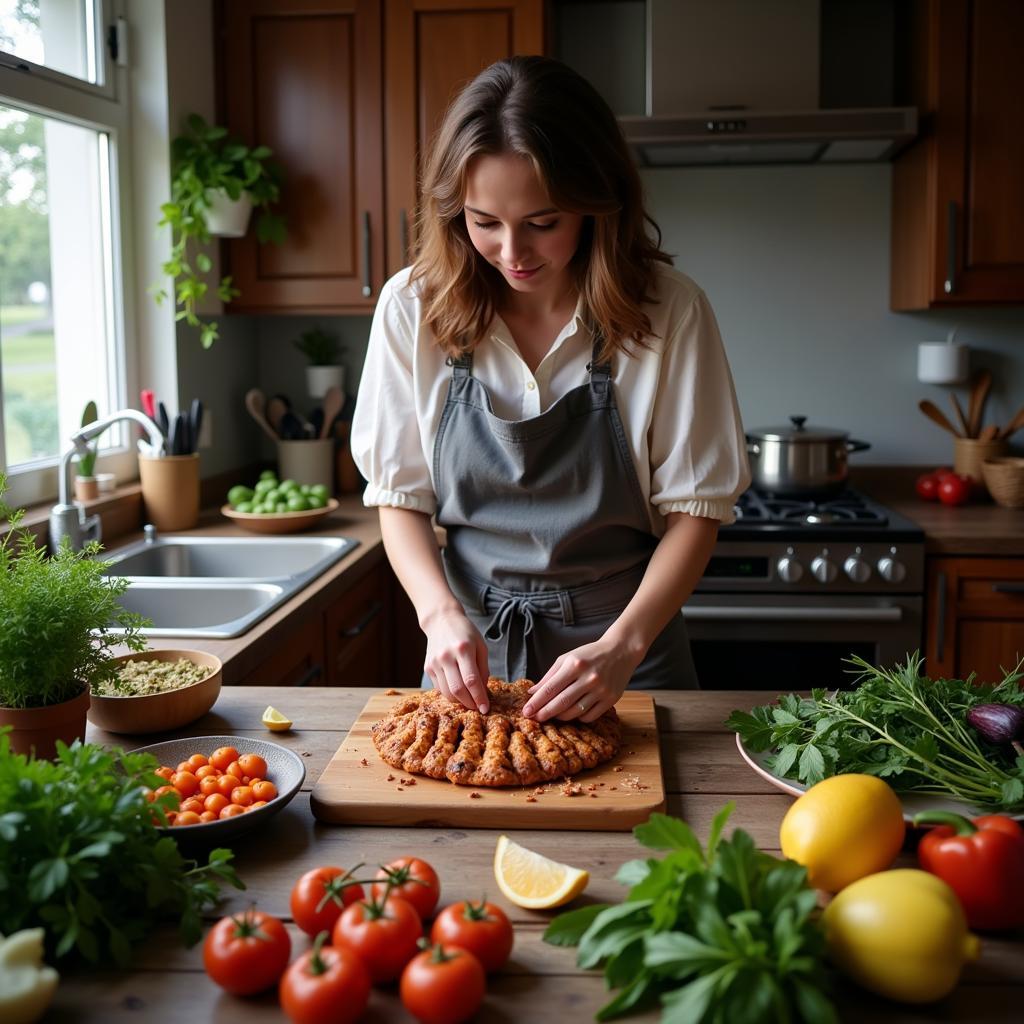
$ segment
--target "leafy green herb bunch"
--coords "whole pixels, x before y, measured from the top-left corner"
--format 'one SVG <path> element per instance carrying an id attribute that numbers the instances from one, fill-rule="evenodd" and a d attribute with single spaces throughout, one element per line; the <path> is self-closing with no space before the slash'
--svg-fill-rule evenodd
<path id="1" fill-rule="evenodd" d="M 172 253 L 161 269 L 174 280 L 176 304 L 181 307 L 176 317 L 199 329 L 202 346 L 209 349 L 218 336 L 217 322 L 200 320 L 197 308 L 207 294 L 210 285 L 203 277 L 212 270 L 212 260 L 204 248 L 212 241 L 205 215 L 211 206 L 210 193 L 222 189 L 233 201 L 247 193 L 259 213 L 255 224 L 258 242 L 282 242 L 285 237 L 284 220 L 269 209 L 279 199 L 281 171 L 270 159 L 272 152 L 267 146 L 250 147 L 229 135 L 226 128 L 209 124 L 198 113 L 187 117 L 186 132 L 172 141 L 172 182 L 171 201 L 161 205 L 162 217 L 157 226 L 170 226 L 172 234 Z M 225 304 L 240 294 L 228 275 L 217 283 L 217 295 Z M 159 304 L 168 296 L 163 288 L 155 287 L 150 290 Z"/>
<path id="2" fill-rule="evenodd" d="M 70 747 L 58 741 L 55 761 L 12 754 L 6 730 L 0 730 L 0 917 L 6 933 L 37 926 L 44 927 L 51 957 L 127 965 L 134 945 L 160 923 L 170 920 L 179 923 L 183 941 L 191 946 L 201 935 L 200 912 L 218 900 L 220 881 L 244 888 L 230 864 L 234 854 L 224 849 L 213 849 L 205 866 L 183 858 L 174 839 L 159 832 L 154 822 L 154 807 L 169 807 L 170 793 L 148 804 L 144 791 L 164 783 L 154 772 L 158 765 L 153 755 L 130 753 L 75 741 Z"/>
<path id="3" fill-rule="evenodd" d="M 302 333 L 294 342 L 294 346 L 308 359 L 310 366 L 322 366 L 335 365 L 342 351 L 336 336 L 325 331 L 318 327 L 314 327 Z"/>
<path id="4" fill-rule="evenodd" d="M 738 828 L 728 840 L 721 833 L 734 805 L 730 802 L 715 816 L 705 850 L 686 822 L 658 813 L 632 831 L 639 842 L 650 849 L 669 852 L 663 857 L 628 861 L 620 869 L 615 880 L 632 887 L 622 904 L 590 906 L 555 917 L 543 938 L 553 945 L 578 946 L 577 964 L 582 968 L 603 967 L 607 986 L 620 990 L 597 1014 L 597 1020 L 609 1020 L 662 1002 L 662 1024 L 836 1024 L 838 1017 L 825 991 L 825 938 L 816 913 L 816 893 L 808 886 L 806 869 L 792 861 L 778 859 L 757 850 L 751 836 Z"/>
<path id="5" fill-rule="evenodd" d="M 23 512 L 10 509 L 2 500 L 7 478 L 0 473 L 0 521 L 7 520 L 10 526 L 0 540 L 0 706 L 17 709 L 50 706 L 75 698 L 86 688 L 115 677 L 117 669 L 110 649 L 122 643 L 133 651 L 145 650 L 147 643 L 140 630 L 147 620 L 120 607 L 116 599 L 128 586 L 127 579 L 103 576 L 108 563 L 96 560 L 101 545 L 93 543 L 74 553 L 66 543 L 51 558 L 22 524 Z M 109 626 L 117 626 L 125 632 L 109 633 Z"/>

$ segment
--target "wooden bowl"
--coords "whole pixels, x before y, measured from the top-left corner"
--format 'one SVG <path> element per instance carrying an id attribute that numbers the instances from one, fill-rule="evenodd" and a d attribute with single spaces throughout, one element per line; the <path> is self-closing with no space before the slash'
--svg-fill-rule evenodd
<path id="1" fill-rule="evenodd" d="M 251 532 L 265 534 L 281 534 L 297 532 L 310 527 L 339 507 L 339 502 L 333 498 L 329 498 L 326 507 L 304 511 L 272 514 L 248 513 L 238 512 L 226 504 L 221 507 L 221 513 Z"/>
<path id="2" fill-rule="evenodd" d="M 986 486 L 993 499 L 1002 506 L 1010 508 L 1024 508 L 1024 458 L 1016 457 L 986 458 L 981 465 Z"/>
<path id="3" fill-rule="evenodd" d="M 173 662 L 183 658 L 212 670 L 208 676 L 198 682 L 177 689 L 155 694 L 124 696 L 91 695 L 88 717 L 93 724 L 111 733 L 140 734 L 169 731 L 193 722 L 211 709 L 219 694 L 222 683 L 222 665 L 220 659 L 211 654 L 196 650 L 158 649 L 133 653 L 116 658 L 117 662 L 140 661 Z"/>

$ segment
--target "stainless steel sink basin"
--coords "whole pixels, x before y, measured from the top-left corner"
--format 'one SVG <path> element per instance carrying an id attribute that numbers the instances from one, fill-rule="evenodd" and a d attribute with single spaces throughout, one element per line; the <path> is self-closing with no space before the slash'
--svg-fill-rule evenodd
<path id="1" fill-rule="evenodd" d="M 149 538 L 109 554 L 108 576 L 128 577 L 130 586 L 119 599 L 120 605 L 153 621 L 141 631 L 146 635 L 166 637 L 204 636 L 212 639 L 239 636 L 354 549 L 359 541 L 337 537 L 275 537 L 234 538 L 172 535 Z"/>

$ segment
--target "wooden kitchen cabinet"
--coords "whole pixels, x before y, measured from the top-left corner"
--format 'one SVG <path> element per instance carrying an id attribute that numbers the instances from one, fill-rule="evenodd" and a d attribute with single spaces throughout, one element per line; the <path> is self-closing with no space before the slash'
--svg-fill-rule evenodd
<path id="1" fill-rule="evenodd" d="M 230 305 L 237 312 L 371 313 L 385 279 L 407 264 L 412 248 L 419 158 L 449 101 L 465 82 L 493 61 L 518 53 L 543 53 L 544 0 L 221 0 L 217 22 L 221 105 L 228 128 L 247 142 L 270 146 L 285 175 L 281 207 L 289 237 L 283 246 L 257 244 L 254 233 L 226 243 L 226 263 L 242 295 Z"/>
<path id="2" fill-rule="evenodd" d="M 324 630 L 321 616 L 317 615 L 285 634 L 275 646 L 275 651 L 260 666 L 238 681 L 238 685 L 273 686 L 324 686 L 325 672 Z"/>
<path id="3" fill-rule="evenodd" d="M 324 626 L 326 661 L 326 686 L 378 686 L 392 683 L 393 653 L 400 641 L 394 636 L 392 625 L 392 596 L 389 577 L 390 569 L 382 563 L 368 572 L 339 598 L 324 614 Z"/>
<path id="4" fill-rule="evenodd" d="M 1024 4 L 1017 0 L 915 0 L 911 8 L 911 99 L 918 107 L 924 136 L 896 159 L 893 172 L 891 270 L 891 307 L 898 311 L 961 305 L 1024 301 L 1024 117 L 1021 105 L 1024 88 Z"/>
<path id="5" fill-rule="evenodd" d="M 964 678 L 974 671 L 981 682 L 997 682 L 1003 678 L 1003 670 L 1012 670 L 1024 655 L 1024 559 L 960 558 L 932 558 L 928 567 L 926 666 L 928 675 Z"/>

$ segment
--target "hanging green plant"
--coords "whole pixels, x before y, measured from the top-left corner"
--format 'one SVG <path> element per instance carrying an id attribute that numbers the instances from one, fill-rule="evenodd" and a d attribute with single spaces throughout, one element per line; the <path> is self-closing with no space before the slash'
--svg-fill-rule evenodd
<path id="1" fill-rule="evenodd" d="M 196 310 L 209 291 L 212 260 L 206 249 L 211 243 L 210 211 L 226 199 L 233 202 L 249 200 L 257 212 L 256 233 L 259 243 L 284 241 L 285 228 L 283 219 L 269 210 L 279 197 L 281 177 L 279 168 L 269 160 L 273 152 L 266 146 L 249 147 L 228 135 L 227 128 L 208 124 L 200 115 L 194 114 L 187 117 L 187 132 L 171 141 L 172 168 L 171 201 L 162 205 L 159 227 L 171 226 L 172 246 L 169 259 L 161 266 L 164 273 L 173 279 L 177 318 L 199 329 L 202 346 L 209 349 L 219 334 L 217 321 L 201 319 Z M 216 295 L 226 304 L 240 294 L 228 274 L 216 283 Z M 169 296 L 164 288 L 155 284 L 150 290 L 158 304 Z"/>

